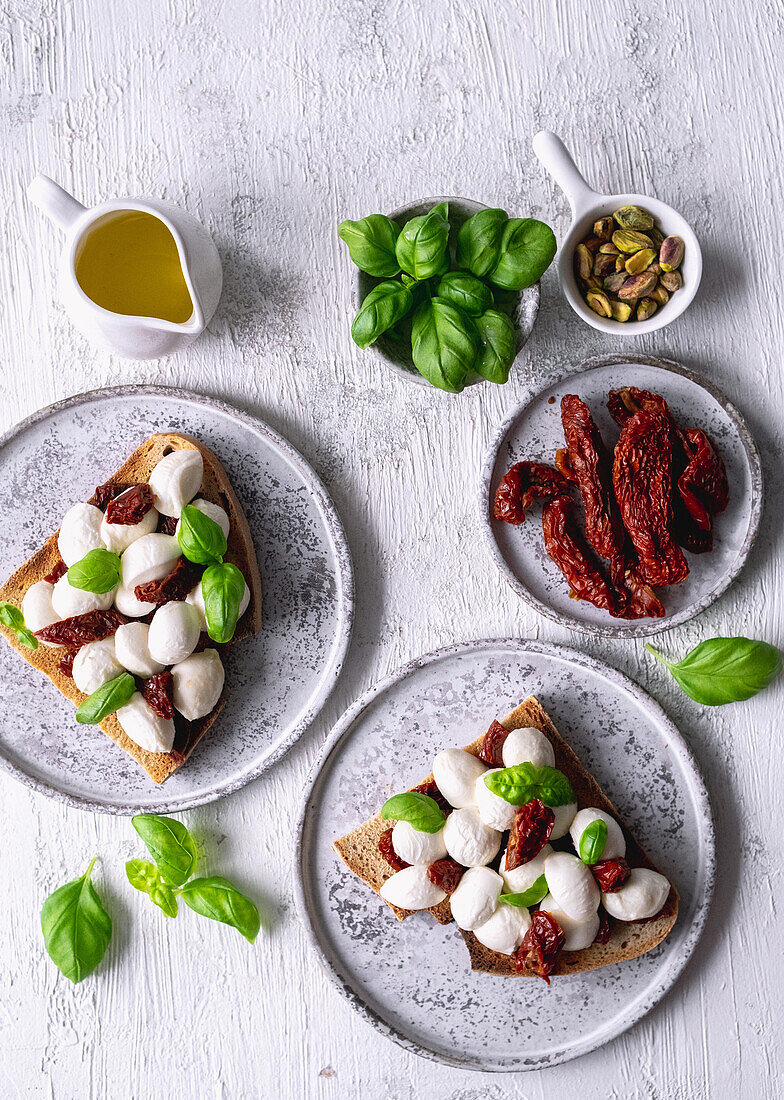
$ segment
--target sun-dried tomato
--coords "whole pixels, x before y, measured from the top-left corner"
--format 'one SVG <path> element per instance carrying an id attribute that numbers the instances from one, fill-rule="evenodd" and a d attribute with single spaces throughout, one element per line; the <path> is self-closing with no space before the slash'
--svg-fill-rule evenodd
<path id="1" fill-rule="evenodd" d="M 154 498 L 152 490 L 148 484 L 141 483 L 132 487 L 108 502 L 105 512 L 106 522 L 112 524 L 134 525 L 138 524 L 154 505 Z"/>
<path id="2" fill-rule="evenodd" d="M 132 487 L 132 483 L 114 482 L 109 481 L 97 487 L 94 493 L 87 503 L 98 507 L 104 509 L 108 502 L 127 490 Z"/>
<path id="3" fill-rule="evenodd" d="M 615 893 L 626 883 L 630 876 L 631 870 L 626 860 L 622 858 L 602 860 L 594 864 L 590 868 L 600 888 L 603 893 Z"/>
<path id="4" fill-rule="evenodd" d="M 619 390 L 610 390 L 607 405 L 608 410 L 619 427 L 623 428 L 624 424 L 634 416 L 640 409 L 664 415 L 671 424 L 675 424 L 667 402 L 658 394 L 635 387 L 625 387 Z"/>
<path id="5" fill-rule="evenodd" d="M 425 782 L 413 788 L 414 792 L 426 794 L 435 800 L 445 815 L 451 813 L 452 808 L 444 796 L 440 792 L 434 779 Z"/>
<path id="6" fill-rule="evenodd" d="M 392 869 L 396 872 L 403 869 L 409 865 L 398 856 L 394 848 L 392 837 L 393 829 L 391 828 L 383 832 L 378 842 L 378 848 L 382 856 Z"/>
<path id="7" fill-rule="evenodd" d="M 612 925 L 610 918 L 604 909 L 600 906 L 599 910 L 600 924 L 594 942 L 605 945 L 609 942 Z"/>
<path id="8" fill-rule="evenodd" d="M 579 489 L 586 517 L 585 533 L 588 542 L 600 557 L 610 560 L 621 552 L 625 539 L 625 534 L 612 494 L 611 463 L 603 439 L 587 405 L 577 395 L 569 394 L 562 398 L 561 407 L 562 422 L 569 455 L 569 462 Z"/>
<path id="9" fill-rule="evenodd" d="M 535 858 L 549 841 L 555 823 L 555 815 L 552 809 L 544 804 L 540 799 L 534 798 L 516 810 L 513 824 L 510 832 L 506 853 L 506 870 L 511 871 Z"/>
<path id="10" fill-rule="evenodd" d="M 541 909 L 533 913 L 531 924 L 523 939 L 522 943 L 515 956 L 515 968 L 518 973 L 529 971 L 543 978 L 549 986 L 550 982 L 549 977 L 556 963 L 565 941 L 565 934 L 553 916 Z"/>
<path id="11" fill-rule="evenodd" d="M 570 586 L 570 597 L 586 601 L 614 615 L 618 613 L 618 598 L 610 585 L 600 571 L 589 548 L 580 534 L 573 519 L 574 502 L 567 496 L 560 496 L 545 504 L 542 515 L 542 522 L 546 552 L 562 572 Z"/>
<path id="12" fill-rule="evenodd" d="M 642 579 L 634 552 L 629 549 L 611 563 L 610 570 L 612 579 L 617 589 L 625 594 L 626 598 L 625 606 L 619 610 L 618 617 L 631 620 L 649 617 L 660 618 L 666 614 L 663 604 L 651 587 Z"/>
<path id="13" fill-rule="evenodd" d="M 452 858 L 447 857 L 436 861 L 429 866 L 427 875 L 430 882 L 439 887 L 449 896 L 454 893 L 466 869 Z"/>
<path id="14" fill-rule="evenodd" d="M 69 649 L 59 662 L 58 667 L 61 673 L 67 677 L 72 678 L 73 672 L 73 665 L 75 657 L 78 651 L 75 649 Z"/>
<path id="15" fill-rule="evenodd" d="M 171 571 L 166 577 L 135 586 L 134 593 L 138 600 L 159 606 L 172 601 L 182 601 L 196 585 L 204 571 L 204 567 L 191 562 L 184 558 L 180 558 Z"/>
<path id="16" fill-rule="evenodd" d="M 194 735 L 194 723 L 184 718 L 179 711 L 175 711 L 174 719 L 175 731 L 173 746 L 170 755 L 174 763 L 179 765 L 184 762 L 192 746 Z"/>
<path id="17" fill-rule="evenodd" d="M 712 517 L 726 509 L 729 499 L 729 487 L 724 463 L 705 432 L 699 429 L 689 429 L 684 433 L 691 452 L 688 463 L 678 479 L 678 488 L 686 509 L 702 531 L 710 531 Z"/>
<path id="18" fill-rule="evenodd" d="M 556 468 L 563 476 L 568 481 L 576 484 L 576 476 L 572 467 L 570 458 L 568 448 L 564 447 L 556 450 L 554 462 Z"/>
<path id="19" fill-rule="evenodd" d="M 559 471 L 545 463 L 525 461 L 514 464 L 501 481 L 496 492 L 494 507 L 494 515 L 497 520 L 517 525 L 524 522 L 526 509 L 530 507 L 535 499 L 550 500 L 559 495 L 569 491 L 569 482 Z"/>
<path id="20" fill-rule="evenodd" d="M 68 568 L 62 560 L 59 560 L 50 573 L 46 575 L 43 579 L 47 582 L 53 585 L 67 573 Z"/>
<path id="21" fill-rule="evenodd" d="M 158 522 L 157 531 L 174 537 L 178 522 L 178 517 L 171 517 L 160 514 Z"/>
<path id="22" fill-rule="evenodd" d="M 483 738 L 479 752 L 479 758 L 486 763 L 493 767 L 503 767 L 502 751 L 503 745 L 510 732 L 496 720 L 494 720 Z"/>
<path id="23" fill-rule="evenodd" d="M 142 694 L 149 707 L 164 720 L 170 720 L 174 718 L 174 708 L 171 698 L 171 692 L 173 679 L 171 671 L 163 671 L 152 676 L 145 681 L 142 690 Z"/>
<path id="24" fill-rule="evenodd" d="M 90 642 L 104 639 L 114 634 L 119 626 L 129 622 L 127 618 L 114 609 L 97 610 L 64 619 L 35 632 L 36 638 L 55 646 L 69 646 L 77 649 Z"/>

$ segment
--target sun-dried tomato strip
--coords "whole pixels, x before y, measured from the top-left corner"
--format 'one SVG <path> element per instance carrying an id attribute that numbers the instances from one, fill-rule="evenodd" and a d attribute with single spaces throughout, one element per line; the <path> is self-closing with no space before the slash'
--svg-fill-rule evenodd
<path id="1" fill-rule="evenodd" d="M 524 522 L 526 509 L 530 507 L 535 499 L 548 500 L 569 491 L 569 482 L 559 471 L 545 463 L 525 461 L 514 464 L 501 481 L 496 492 L 494 507 L 494 516 L 497 520 L 517 525 Z"/>
<path id="2" fill-rule="evenodd" d="M 47 582 L 53 585 L 67 573 L 68 568 L 62 560 L 60 559 L 50 573 L 46 575 L 43 579 Z"/>
<path id="3" fill-rule="evenodd" d="M 618 891 L 628 880 L 631 874 L 631 870 L 627 861 L 622 858 L 602 860 L 594 864 L 590 868 L 600 888 L 603 893 L 613 893 Z"/>
<path id="4" fill-rule="evenodd" d="M 729 499 L 729 487 L 724 463 L 705 432 L 699 429 L 688 429 L 685 434 L 691 453 L 687 466 L 678 478 L 678 489 L 687 509 L 699 528 L 704 531 L 711 531 L 711 517 L 726 510 Z"/>
<path id="5" fill-rule="evenodd" d="M 479 759 L 493 767 L 503 767 L 502 751 L 503 745 L 510 732 L 496 720 L 494 720 L 483 738 L 479 752 Z"/>
<path id="6" fill-rule="evenodd" d="M 96 506 L 102 509 L 113 499 L 128 489 L 132 487 L 132 483 L 114 482 L 109 481 L 97 487 L 87 503 Z"/>
<path id="7" fill-rule="evenodd" d="M 596 935 L 594 942 L 605 945 L 609 942 L 612 925 L 610 918 L 604 909 L 600 906 L 599 910 L 600 924 L 599 929 Z"/>
<path id="8" fill-rule="evenodd" d="M 583 600 L 616 616 L 618 608 L 618 598 L 593 559 L 591 552 L 574 523 L 573 514 L 574 503 L 569 496 L 560 496 L 545 504 L 542 515 L 542 523 L 546 551 L 570 584 L 570 597 Z"/>
<path id="9" fill-rule="evenodd" d="M 390 828 L 381 835 L 378 842 L 378 849 L 384 859 L 391 868 L 396 872 L 409 866 L 409 864 L 401 859 L 395 851 L 392 836 L 394 829 Z"/>
<path id="10" fill-rule="evenodd" d="M 204 571 L 204 567 L 191 562 L 184 558 L 180 558 L 172 570 L 166 577 L 135 586 L 134 593 L 137 599 L 142 602 L 153 603 L 157 606 L 173 601 L 182 601 L 196 585 Z"/>
<path id="11" fill-rule="evenodd" d="M 439 887 L 448 895 L 454 894 L 466 869 L 449 856 L 433 862 L 428 868 L 427 875 L 430 882 Z"/>
<path id="12" fill-rule="evenodd" d="M 562 422 L 569 455 L 569 462 L 579 489 L 586 517 L 585 533 L 588 542 L 600 557 L 611 560 L 621 552 L 626 537 L 612 494 L 611 462 L 603 439 L 587 405 L 577 395 L 567 394 L 561 400 Z"/>
<path id="13" fill-rule="evenodd" d="M 52 645 L 78 648 L 90 642 L 104 639 L 114 634 L 119 626 L 129 622 L 127 618 L 114 609 L 97 610 L 64 619 L 34 633 L 37 638 Z"/>
<path id="14" fill-rule="evenodd" d="M 535 858 L 549 841 L 554 826 L 555 812 L 536 797 L 516 810 L 513 824 L 510 833 L 506 853 L 506 870 L 511 871 Z"/>
<path id="15" fill-rule="evenodd" d="M 550 982 L 549 976 L 554 968 L 565 941 L 565 934 L 553 915 L 541 910 L 533 912 L 531 924 L 523 939 L 522 943 L 515 956 L 515 968 L 518 973 L 528 971 L 540 976 L 549 986 Z"/>
<path id="16" fill-rule="evenodd" d="M 661 618 L 666 614 L 663 604 L 651 587 L 641 577 L 636 557 L 630 547 L 610 564 L 610 574 L 615 587 L 625 595 L 625 603 L 618 613 L 618 617 L 629 620 L 633 620 L 650 617 Z"/>
<path id="17" fill-rule="evenodd" d="M 563 476 L 569 482 L 576 484 L 576 476 L 571 464 L 568 448 L 564 447 L 556 450 L 554 462 L 556 468 Z"/>
<path id="18" fill-rule="evenodd" d="M 171 692 L 173 679 L 171 671 L 163 671 L 152 676 L 145 681 L 142 690 L 142 694 L 149 707 L 164 720 L 170 720 L 174 718 L 174 708 L 171 698 Z"/>
<path id="19" fill-rule="evenodd" d="M 175 534 L 178 522 L 178 517 L 171 517 L 160 514 L 159 517 L 157 529 L 159 533 L 163 533 L 172 536 Z"/>
<path id="20" fill-rule="evenodd" d="M 69 649 L 59 662 L 58 667 L 61 673 L 67 677 L 72 678 L 73 672 L 73 663 L 78 650 L 74 649 Z"/>
<path id="21" fill-rule="evenodd" d="M 112 524 L 137 525 L 152 508 L 154 503 L 154 498 L 152 490 L 148 484 L 141 483 L 132 487 L 108 502 L 105 512 L 106 522 Z"/>

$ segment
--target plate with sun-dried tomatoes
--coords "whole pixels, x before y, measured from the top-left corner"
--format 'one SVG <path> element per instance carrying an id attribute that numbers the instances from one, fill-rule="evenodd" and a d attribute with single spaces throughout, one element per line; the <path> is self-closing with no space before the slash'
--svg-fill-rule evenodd
<path id="1" fill-rule="evenodd" d="M 744 566 L 757 532 L 764 502 L 760 455 L 746 424 L 736 408 L 710 382 L 672 361 L 643 356 L 619 355 L 592 359 L 529 397 L 504 421 L 492 442 L 483 467 L 480 491 L 481 518 L 491 553 L 514 590 L 546 617 L 588 633 L 618 637 L 651 635 L 687 621 L 708 607 L 726 590 Z"/>

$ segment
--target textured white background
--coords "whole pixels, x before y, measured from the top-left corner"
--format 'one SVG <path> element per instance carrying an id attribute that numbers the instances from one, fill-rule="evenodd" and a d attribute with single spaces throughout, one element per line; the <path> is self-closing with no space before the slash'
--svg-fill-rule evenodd
<path id="1" fill-rule="evenodd" d="M 492 430 L 527 385 L 582 357 L 622 346 L 581 325 L 561 299 L 552 271 L 544 280 L 541 316 L 512 381 L 505 388 L 477 387 L 457 399 L 399 381 L 348 339 L 352 270 L 335 233 L 336 222 L 432 194 L 462 195 L 548 219 L 562 235 L 568 206 L 531 154 L 530 138 L 542 126 L 560 132 L 597 188 L 651 192 L 682 210 L 702 240 L 706 264 L 702 292 L 673 328 L 622 345 L 669 355 L 716 380 L 749 418 L 769 469 L 769 502 L 751 564 L 731 591 L 697 621 L 662 639 L 676 653 L 715 633 L 743 633 L 783 643 L 780 563 L 782 418 L 781 169 L 784 13 L 778 0 L 667 0 L 657 3 L 353 0 L 169 0 L 2 0 L 0 27 L 0 371 L 0 429 L 57 398 L 98 386 L 137 381 L 174 384 L 221 396 L 265 418 L 299 447 L 327 483 L 348 530 L 358 580 L 357 631 L 346 671 L 321 719 L 272 774 L 229 799 L 186 815 L 205 843 L 204 867 L 231 875 L 261 902 L 267 929 L 252 949 L 232 931 L 187 913 L 170 923 L 124 883 L 123 862 L 139 850 L 129 822 L 66 809 L 0 777 L 0 1095 L 7 1097 L 230 1097 L 469 1100 L 568 1096 L 674 1100 L 775 1095 L 782 1066 L 781 689 L 714 713 L 686 700 L 635 644 L 587 640 L 538 618 L 517 601 L 479 547 L 473 498 L 479 462 Z M 713 796 L 718 830 L 719 880 L 715 906 L 698 952 L 674 991 L 631 1033 L 581 1061 L 536 1074 L 496 1077 L 446 1069 L 404 1053 L 355 1018 L 309 956 L 291 901 L 290 830 L 304 778 L 330 725 L 361 690 L 411 656 L 454 640 L 508 633 L 576 644 L 632 675 L 666 706 L 692 745 Z M 213 231 L 225 264 L 225 294 L 207 335 L 185 355 L 150 365 L 112 359 L 77 336 L 59 306 L 55 280 L 58 235 L 25 200 L 25 186 L 38 169 L 47 171 L 87 203 L 130 193 L 181 202 Z M 42 899 L 98 852 L 96 880 L 114 915 L 116 934 L 102 970 L 77 988 L 60 978 L 43 951 L 37 920 Z"/>

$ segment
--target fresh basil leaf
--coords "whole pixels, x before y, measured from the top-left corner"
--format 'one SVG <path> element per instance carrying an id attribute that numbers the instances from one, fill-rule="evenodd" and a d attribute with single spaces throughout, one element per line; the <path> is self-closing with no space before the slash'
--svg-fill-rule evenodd
<path id="1" fill-rule="evenodd" d="M 375 277 L 388 278 L 398 274 L 400 267 L 395 252 L 396 242 L 401 230 L 390 218 L 382 214 L 373 214 L 357 221 L 345 220 L 338 226 L 338 235 L 347 244 L 352 262 L 361 270 Z"/>
<path id="2" fill-rule="evenodd" d="M 514 326 L 507 314 L 490 308 L 474 321 L 480 338 L 480 349 L 473 367 L 474 371 L 488 381 L 499 384 L 505 383 L 508 379 L 510 367 L 514 361 L 516 353 L 516 335 Z"/>
<path id="3" fill-rule="evenodd" d="M 573 789 L 567 777 L 558 769 L 548 766 L 537 767 L 528 761 L 514 766 L 487 773 L 484 778 L 489 790 L 512 805 L 521 806 L 533 799 L 537 798 L 550 807 L 556 807 L 569 804 L 576 801 Z"/>
<path id="4" fill-rule="evenodd" d="M 17 631 L 17 638 L 20 642 L 22 644 L 34 650 L 38 648 L 39 644 L 38 640 L 30 630 L 26 628 L 23 628 Z"/>
<path id="5" fill-rule="evenodd" d="M 606 845 L 608 834 L 608 827 L 605 821 L 597 819 L 590 823 L 582 832 L 579 843 L 579 856 L 583 863 L 590 865 L 600 861 Z"/>
<path id="6" fill-rule="evenodd" d="M 199 914 L 234 927 L 250 942 L 254 942 L 260 929 L 260 917 L 256 905 L 239 891 L 232 883 L 220 876 L 194 879 L 184 885 L 180 893 L 181 899 L 193 910 Z"/>
<path id="7" fill-rule="evenodd" d="M 524 219 L 514 218 L 508 221 L 503 231 L 498 261 L 488 276 L 490 282 L 501 288 L 518 291 L 527 288 L 538 281 L 550 265 L 556 253 L 557 245 L 553 230 L 543 222 L 529 218 Z"/>
<path id="8" fill-rule="evenodd" d="M 152 814 L 137 814 L 132 819 L 132 823 L 154 860 L 160 873 L 168 885 L 180 887 L 189 879 L 195 868 L 197 859 L 197 850 L 194 840 L 184 824 L 173 818 Z"/>
<path id="9" fill-rule="evenodd" d="M 15 632 L 18 640 L 28 648 L 37 649 L 39 644 L 32 632 L 26 628 L 22 611 L 9 601 L 0 601 L 0 624 Z"/>
<path id="10" fill-rule="evenodd" d="M 173 918 L 177 916 L 178 910 L 177 896 L 173 888 L 165 883 L 156 865 L 148 861 L 136 859 L 126 862 L 126 874 L 131 885 L 136 889 L 148 895 L 153 903 L 161 909 L 167 917 Z"/>
<path id="11" fill-rule="evenodd" d="M 355 343 L 364 350 L 378 339 L 382 334 L 390 329 L 409 312 L 413 304 L 413 296 L 410 289 L 398 281 L 385 281 L 376 285 L 365 298 L 352 323 L 351 336 Z"/>
<path id="12" fill-rule="evenodd" d="M 444 213 L 445 204 L 440 204 L 427 214 L 413 218 L 406 223 L 396 241 L 396 254 L 399 265 L 404 271 L 418 280 L 424 280 L 442 273 L 448 265 L 448 249 L 449 223 Z"/>
<path id="13" fill-rule="evenodd" d="M 96 969 L 103 958 L 112 936 L 112 922 L 91 882 L 91 872 L 96 861 L 94 857 L 84 875 L 62 886 L 45 900 L 41 913 L 41 927 L 48 954 L 63 975 L 74 983 L 80 982 Z"/>
<path id="14" fill-rule="evenodd" d="M 97 724 L 105 717 L 119 709 L 129 702 L 136 689 L 134 677 L 126 672 L 104 684 L 94 692 L 76 709 L 76 721 L 81 724 Z"/>
<path id="15" fill-rule="evenodd" d="M 182 510 L 177 535 L 179 546 L 185 558 L 194 563 L 208 565 L 221 562 L 227 550 L 227 539 L 220 525 L 194 506 L 186 505 Z"/>
<path id="16" fill-rule="evenodd" d="M 245 591 L 245 580 L 239 568 L 230 562 L 208 566 L 202 577 L 202 592 L 205 608 L 205 615 L 209 637 L 219 643 L 226 643 L 232 639 L 238 621 L 240 604 Z"/>
<path id="17" fill-rule="evenodd" d="M 104 594 L 116 588 L 120 582 L 121 568 L 119 555 L 106 549 L 97 548 L 88 552 L 86 556 L 69 568 L 67 573 L 68 581 L 72 587 L 98 594 Z"/>
<path id="18" fill-rule="evenodd" d="M 696 702 L 703 705 L 716 706 L 748 699 L 767 687 L 782 672 L 782 655 L 777 648 L 766 642 L 739 637 L 729 638 L 718 637 L 701 642 L 679 662 L 669 662 L 649 643 L 644 647 L 667 667 L 683 691 Z"/>
<path id="19" fill-rule="evenodd" d="M 443 275 L 437 287 L 437 296 L 447 301 L 464 312 L 468 316 L 476 318 L 488 310 L 493 303 L 492 292 L 483 282 L 470 273 L 462 271 L 452 271 Z"/>
<path id="20" fill-rule="evenodd" d="M 414 313 L 412 332 L 412 358 L 417 369 L 432 385 L 449 392 L 457 393 L 462 391 L 475 361 L 478 345 L 477 330 L 468 317 L 448 302 L 438 297 L 424 299 Z"/>
<path id="21" fill-rule="evenodd" d="M 502 234 L 508 219 L 506 211 L 496 208 L 492 208 L 479 211 L 464 223 L 458 232 L 457 241 L 456 261 L 459 268 L 466 269 L 479 277 L 487 276 L 497 263 L 500 255 Z"/>
<path id="22" fill-rule="evenodd" d="M 516 907 L 527 908 L 537 904 L 545 897 L 548 892 L 548 888 L 544 873 L 526 890 L 518 893 L 501 894 L 498 900 L 503 903 Z"/>
<path id="23" fill-rule="evenodd" d="M 417 831 L 428 833 L 434 833 L 444 826 L 445 815 L 436 801 L 431 797 L 420 792 L 405 792 L 393 796 L 385 802 L 381 810 L 381 815 L 383 819 L 402 820 L 407 822 Z"/>

